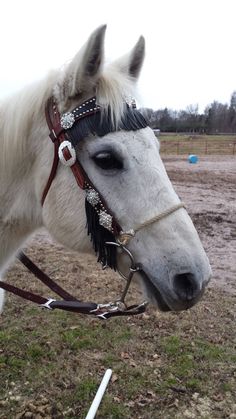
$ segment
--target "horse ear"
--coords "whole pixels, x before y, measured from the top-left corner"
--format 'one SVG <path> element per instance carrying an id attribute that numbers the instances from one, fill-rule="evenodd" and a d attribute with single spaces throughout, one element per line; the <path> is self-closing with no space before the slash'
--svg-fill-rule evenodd
<path id="1" fill-rule="evenodd" d="M 127 74 L 136 80 L 139 76 L 143 63 L 145 55 L 145 40 L 143 36 L 141 36 L 136 44 L 131 51 L 131 52 L 122 57 L 115 62 L 114 65 L 120 68 L 122 72 L 129 73 Z"/>
<path id="2" fill-rule="evenodd" d="M 68 98 L 72 98 L 80 94 L 91 91 L 95 86 L 100 75 L 104 57 L 104 40 L 106 28 L 106 24 L 96 29 L 90 36 L 85 44 L 76 55 L 66 70 L 62 84 L 62 92 L 65 100 Z"/>
<path id="3" fill-rule="evenodd" d="M 131 58 L 129 66 L 129 73 L 132 77 L 137 78 L 138 78 L 142 67 L 145 55 L 145 40 L 143 36 L 141 36 L 135 46 L 131 52 Z"/>

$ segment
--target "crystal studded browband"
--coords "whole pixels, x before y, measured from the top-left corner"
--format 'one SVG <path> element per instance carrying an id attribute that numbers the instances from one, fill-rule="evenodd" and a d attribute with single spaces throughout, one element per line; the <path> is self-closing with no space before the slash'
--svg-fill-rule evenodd
<path id="1" fill-rule="evenodd" d="M 70 112 L 67 112 L 62 115 L 60 121 L 61 127 L 66 130 L 72 128 L 75 122 L 84 117 L 95 113 L 101 109 L 99 105 L 97 104 L 96 103 L 96 97 L 92 97 L 80 105 L 78 106 Z M 136 108 L 136 103 L 134 98 L 127 97 L 124 101 L 129 108 L 137 109 Z"/>
<path id="2" fill-rule="evenodd" d="M 67 112 L 62 115 L 60 120 L 61 126 L 62 128 L 66 130 L 72 128 L 75 122 L 82 118 L 91 114 L 93 114 L 100 110 L 100 106 L 96 104 L 96 97 L 93 97 L 77 107 L 72 111 L 71 112 Z"/>

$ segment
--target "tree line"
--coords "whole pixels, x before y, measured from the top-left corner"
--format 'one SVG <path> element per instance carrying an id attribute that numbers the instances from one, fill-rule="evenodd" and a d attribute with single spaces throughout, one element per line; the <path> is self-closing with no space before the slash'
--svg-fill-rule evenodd
<path id="1" fill-rule="evenodd" d="M 203 113 L 199 113 L 198 105 L 190 105 L 184 110 L 177 111 L 167 108 L 156 110 L 145 108 L 141 109 L 142 113 L 145 115 L 153 129 L 159 129 L 163 132 L 185 132 L 213 134 L 224 133 L 236 133 L 236 90 L 231 95 L 230 104 L 223 104 L 217 101 L 215 101 L 206 107 Z"/>

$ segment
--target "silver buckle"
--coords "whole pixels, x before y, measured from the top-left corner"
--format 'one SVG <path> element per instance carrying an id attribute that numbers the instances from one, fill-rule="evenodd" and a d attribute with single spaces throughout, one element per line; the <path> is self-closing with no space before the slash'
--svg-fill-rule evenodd
<path id="1" fill-rule="evenodd" d="M 71 167 L 76 161 L 76 152 L 73 146 L 69 141 L 65 140 L 60 145 L 58 151 L 59 158 L 62 164 L 68 167 Z M 63 151 L 67 147 L 71 155 L 71 158 L 67 160 L 66 160 L 64 156 Z"/>
<path id="2" fill-rule="evenodd" d="M 104 319 L 106 319 L 106 315 L 109 313 L 112 313 L 121 310 L 121 309 L 119 306 L 118 302 L 110 302 L 108 303 L 102 304 L 98 304 L 96 308 L 90 311 L 90 313 L 92 313 L 98 317 Z"/>

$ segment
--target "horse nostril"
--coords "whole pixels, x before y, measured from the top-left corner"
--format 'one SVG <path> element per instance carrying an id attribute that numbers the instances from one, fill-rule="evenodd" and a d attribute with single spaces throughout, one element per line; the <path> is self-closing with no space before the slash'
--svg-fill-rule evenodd
<path id="1" fill-rule="evenodd" d="M 180 299 L 185 301 L 188 300 L 188 301 L 192 300 L 198 295 L 200 288 L 198 283 L 194 275 L 190 273 L 185 273 L 181 274 L 178 274 L 174 276 L 173 282 L 173 286 L 174 290 Z"/>

